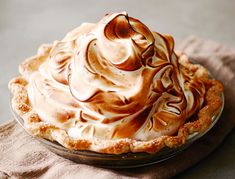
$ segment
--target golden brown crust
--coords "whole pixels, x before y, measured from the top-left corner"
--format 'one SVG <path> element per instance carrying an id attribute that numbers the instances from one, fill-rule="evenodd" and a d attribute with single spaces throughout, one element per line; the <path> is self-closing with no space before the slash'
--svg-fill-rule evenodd
<path id="1" fill-rule="evenodd" d="M 31 58 L 22 64 L 20 72 L 23 76 L 16 77 L 10 81 L 9 85 L 12 95 L 12 108 L 19 116 L 23 118 L 26 129 L 33 135 L 54 141 L 56 141 L 67 148 L 75 150 L 89 150 L 101 153 L 116 154 L 131 152 L 140 152 L 155 153 L 165 147 L 177 147 L 185 143 L 189 135 L 198 132 L 202 132 L 209 128 L 213 121 L 213 116 L 218 112 L 222 105 L 222 100 L 221 96 L 223 91 L 223 85 L 218 81 L 213 79 L 209 79 L 202 69 L 202 71 L 197 71 L 198 75 L 202 80 L 206 88 L 205 100 L 203 108 L 199 110 L 197 120 L 187 122 L 178 130 L 178 134 L 174 136 L 164 136 L 148 141 L 139 141 L 127 138 L 123 139 L 112 140 L 90 139 L 79 139 L 75 140 L 70 137 L 65 130 L 59 128 L 51 124 L 41 121 L 38 115 L 30 105 L 27 93 L 27 75 L 38 68 L 39 64 L 41 64 L 42 60 L 40 51 L 48 52 L 50 49 L 50 45 L 43 45 L 39 51 L 39 55 Z M 194 65 L 189 62 L 186 57 L 182 55 L 180 59 L 180 63 L 191 71 L 194 72 L 198 65 Z"/>

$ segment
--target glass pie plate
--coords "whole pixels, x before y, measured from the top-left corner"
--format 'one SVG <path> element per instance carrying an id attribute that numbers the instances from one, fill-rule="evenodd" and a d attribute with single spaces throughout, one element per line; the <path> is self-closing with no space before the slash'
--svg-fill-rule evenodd
<path id="1" fill-rule="evenodd" d="M 202 133 L 197 132 L 189 135 L 185 143 L 181 146 L 177 148 L 169 148 L 165 147 L 158 152 L 153 154 L 145 153 L 134 153 L 118 154 L 120 155 L 114 154 L 104 154 L 88 151 L 81 151 L 71 150 L 64 147 L 58 143 L 34 136 L 29 133 L 34 138 L 39 141 L 47 148 L 51 151 L 65 158 L 69 159 L 78 163 L 93 165 L 101 167 L 110 168 L 130 168 L 144 166 L 161 162 L 168 159 L 173 157 L 185 149 L 189 147 L 192 143 L 200 138 L 208 132 L 217 122 L 223 110 L 224 104 L 224 96 L 222 93 L 222 105 L 218 113 L 213 117 L 213 121 L 211 125 L 207 130 Z M 16 121 L 27 131 L 24 126 L 24 122 L 22 118 L 12 109 L 12 112 Z"/>

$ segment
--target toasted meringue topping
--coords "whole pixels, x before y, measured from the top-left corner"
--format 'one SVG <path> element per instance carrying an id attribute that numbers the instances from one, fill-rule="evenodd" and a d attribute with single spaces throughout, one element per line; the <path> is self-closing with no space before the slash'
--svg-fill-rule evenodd
<path id="1" fill-rule="evenodd" d="M 85 23 L 67 34 L 63 40 L 55 42 L 49 52 L 45 53 L 45 60 L 40 66 L 29 78 L 28 93 L 31 104 L 39 115 L 42 120 L 56 125 L 66 130 L 70 136 L 76 138 L 80 137 L 89 138 L 115 139 L 126 138 L 141 140 L 149 140 L 164 135 L 170 135 L 175 133 L 182 124 L 200 108 L 204 100 L 205 88 L 203 84 L 198 77 L 178 62 L 180 57 L 174 53 L 174 42 L 172 37 L 168 35 L 162 35 L 158 33 L 150 31 L 144 24 L 124 13 L 107 14 L 101 21 L 96 24 Z"/>

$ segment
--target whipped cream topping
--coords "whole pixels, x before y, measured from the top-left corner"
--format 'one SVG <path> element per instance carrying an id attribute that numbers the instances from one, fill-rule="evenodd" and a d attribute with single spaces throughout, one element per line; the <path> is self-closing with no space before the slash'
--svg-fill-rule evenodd
<path id="1" fill-rule="evenodd" d="M 76 139 L 80 137 L 87 138 L 117 139 L 124 138 L 128 138 L 140 140 L 149 140 L 164 135 L 170 135 L 175 133 L 182 124 L 200 108 L 204 100 L 205 88 L 202 82 L 190 71 L 179 63 L 178 57 L 174 51 L 174 42 L 172 37 L 168 35 L 162 35 L 158 33 L 150 31 L 144 24 L 123 12 L 106 15 L 98 24 L 85 23 L 67 34 L 63 40 L 55 42 L 49 52 L 44 56 L 45 60 L 40 66 L 29 78 L 28 90 L 28 94 L 31 104 L 42 120 L 55 125 L 66 130 L 70 136 Z"/>

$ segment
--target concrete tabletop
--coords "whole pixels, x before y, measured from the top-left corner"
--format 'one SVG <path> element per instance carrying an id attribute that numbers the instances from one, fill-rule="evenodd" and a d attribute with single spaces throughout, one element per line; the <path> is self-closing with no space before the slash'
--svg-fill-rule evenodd
<path id="1" fill-rule="evenodd" d="M 9 92 L 7 88 L 8 81 L 14 76 L 18 74 L 18 64 L 26 58 L 34 54 L 41 43 L 50 43 L 58 39 L 62 39 L 65 33 L 84 22 L 97 22 L 106 12 L 116 12 L 127 11 L 129 15 L 138 18 L 152 29 L 159 32 L 172 34 L 176 38 L 176 43 L 182 39 L 190 35 L 195 35 L 203 38 L 210 39 L 226 44 L 235 48 L 235 0 L 174 0 L 148 0 L 142 1 L 126 0 L 98 0 L 100 1 L 92 0 L 79 1 L 67 0 L 44 0 L 39 1 L 33 0 L 0 0 L 0 101 L 0 123 L 8 120 L 12 117 L 9 107 Z M 235 178 L 235 130 L 227 138 L 223 144 L 212 154 L 195 166 L 177 177 L 182 178 Z"/>

